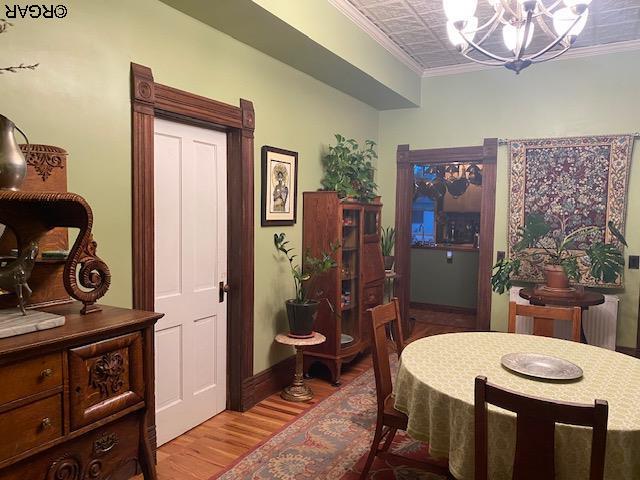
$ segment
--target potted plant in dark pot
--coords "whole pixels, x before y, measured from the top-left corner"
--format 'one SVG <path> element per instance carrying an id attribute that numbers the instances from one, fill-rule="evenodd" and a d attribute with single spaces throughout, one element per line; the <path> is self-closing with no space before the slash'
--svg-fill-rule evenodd
<path id="1" fill-rule="evenodd" d="M 519 274 L 523 262 L 528 262 L 532 265 L 542 267 L 546 283 L 541 287 L 547 294 L 570 295 L 575 294 L 575 288 L 570 286 L 570 281 L 580 282 L 584 274 L 590 274 L 595 280 L 606 284 L 615 282 L 624 271 L 624 257 L 620 245 L 627 246 L 625 238 L 613 223 L 609 222 L 607 227 L 618 243 L 605 243 L 594 239 L 593 235 L 599 233 L 601 229 L 595 226 L 584 226 L 570 230 L 565 219 L 549 215 L 549 222 L 542 214 L 531 214 L 526 219 L 525 224 L 518 232 L 519 241 L 513 246 L 512 258 L 499 260 L 493 267 L 492 288 L 496 292 L 501 294 L 512 287 L 512 277 Z"/>
<path id="2" fill-rule="evenodd" d="M 339 134 L 334 135 L 338 144 L 329 147 L 328 153 L 323 160 L 325 175 L 321 182 L 323 189 L 329 191 L 336 191 L 338 197 L 344 201 L 359 201 L 369 203 L 376 197 L 377 186 L 374 180 L 375 169 L 372 162 L 378 156 L 375 150 L 376 142 L 367 139 L 363 149 L 355 140 L 346 138 Z"/>
<path id="3" fill-rule="evenodd" d="M 286 301 L 286 308 L 290 331 L 289 336 L 296 338 L 310 338 L 313 334 L 313 328 L 320 299 L 309 298 L 314 278 L 336 267 L 336 263 L 332 256 L 339 246 L 333 244 L 331 252 L 324 252 L 318 257 L 313 257 L 306 251 L 303 261 L 303 266 L 294 263 L 296 255 L 291 253 L 294 248 L 290 248 L 285 233 L 274 234 L 274 243 L 276 250 L 285 256 L 289 263 L 296 294 L 295 298 Z"/>
<path id="4" fill-rule="evenodd" d="M 393 269 L 395 258 L 392 254 L 395 242 L 395 229 L 392 227 L 388 227 L 383 229 L 381 237 L 381 245 L 382 253 L 384 260 L 384 266 L 385 270 L 390 271 Z"/>

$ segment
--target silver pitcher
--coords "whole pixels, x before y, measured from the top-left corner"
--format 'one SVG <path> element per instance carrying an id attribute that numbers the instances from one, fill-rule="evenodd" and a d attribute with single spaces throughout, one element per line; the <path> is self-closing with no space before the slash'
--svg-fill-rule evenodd
<path id="1" fill-rule="evenodd" d="M 18 190 L 25 178 L 27 171 L 27 164 L 24 156 L 14 136 L 15 130 L 19 131 L 29 143 L 27 137 L 11 120 L 0 114 L 0 189 L 9 190 Z"/>

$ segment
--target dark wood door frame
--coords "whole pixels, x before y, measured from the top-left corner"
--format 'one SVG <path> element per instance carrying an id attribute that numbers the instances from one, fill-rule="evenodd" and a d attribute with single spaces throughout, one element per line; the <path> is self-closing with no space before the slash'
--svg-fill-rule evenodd
<path id="1" fill-rule="evenodd" d="M 408 145 L 398 145 L 397 153 L 396 216 L 395 220 L 396 236 L 396 271 L 398 278 L 396 285 L 396 294 L 400 301 L 405 331 L 409 331 L 408 317 L 410 300 L 411 250 L 411 219 L 414 187 L 413 166 L 420 164 L 442 164 L 456 162 L 474 162 L 483 164 L 483 185 L 481 207 L 479 260 L 476 329 L 489 331 L 490 327 L 492 290 L 490 282 L 493 260 L 498 139 L 485 139 L 483 146 L 412 150 Z"/>
<path id="2" fill-rule="evenodd" d="M 156 83 L 150 68 L 131 63 L 132 147 L 132 194 L 133 306 L 137 309 L 154 311 L 154 119 L 158 117 L 227 132 L 228 220 L 228 281 L 230 288 L 228 296 L 228 332 L 227 347 L 228 395 L 227 405 L 230 409 L 243 411 L 255 404 L 252 379 L 253 368 L 254 322 L 253 318 L 254 290 L 254 141 L 255 116 L 252 102 L 241 99 L 239 108 Z"/>

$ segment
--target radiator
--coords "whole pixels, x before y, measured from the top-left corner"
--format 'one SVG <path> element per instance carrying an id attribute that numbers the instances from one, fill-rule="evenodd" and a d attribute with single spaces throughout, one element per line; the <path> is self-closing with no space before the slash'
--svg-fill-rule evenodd
<path id="1" fill-rule="evenodd" d="M 617 322 L 619 299 L 616 295 L 605 295 L 605 303 L 601 305 L 591 307 L 583 313 L 582 322 L 587 342 L 592 345 L 598 346 L 612 350 L 615 350 L 616 344 Z M 571 322 L 565 321 L 556 321 L 554 325 L 554 335 L 556 338 L 571 339 Z M 516 332 L 532 334 L 533 329 L 533 322 L 532 318 L 518 315 L 516 319 Z M 510 301 L 514 301 L 521 304 L 528 304 L 527 300 L 520 297 L 519 294 L 521 287 L 512 287 L 510 291 Z"/>

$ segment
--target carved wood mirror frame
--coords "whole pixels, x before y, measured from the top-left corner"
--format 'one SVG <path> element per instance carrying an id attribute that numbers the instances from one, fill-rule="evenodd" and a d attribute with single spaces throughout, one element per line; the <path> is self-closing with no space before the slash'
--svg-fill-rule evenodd
<path id="1" fill-rule="evenodd" d="M 413 150 L 407 145 L 398 145 L 397 153 L 396 219 L 395 217 L 396 239 L 395 263 L 398 279 L 396 283 L 396 295 L 399 299 L 401 306 L 404 332 L 410 332 L 409 319 L 411 260 L 411 221 L 414 186 L 413 166 L 423 164 L 445 164 L 454 162 L 477 163 L 483 165 L 483 178 L 480 220 L 480 235 L 476 329 L 486 331 L 490 330 L 492 291 L 490 282 L 493 262 L 497 160 L 498 141 L 494 138 L 485 140 L 482 146 Z"/>
<path id="2" fill-rule="evenodd" d="M 234 212 L 228 215 L 228 280 L 230 288 L 227 317 L 228 326 L 227 351 L 228 390 L 227 407 L 234 410 L 245 411 L 255 403 L 252 389 L 254 330 L 253 312 L 254 296 L 254 141 L 255 116 L 252 102 L 241 99 L 239 108 L 156 83 L 150 68 L 131 63 L 132 147 L 132 178 L 133 306 L 137 309 L 154 311 L 154 121 L 156 117 L 227 132 L 228 212 Z"/>

